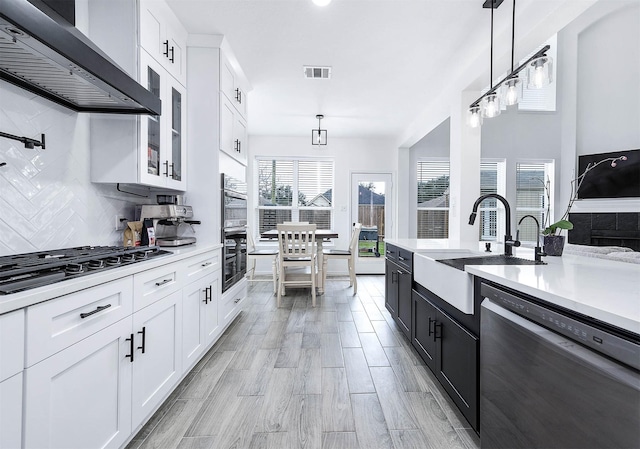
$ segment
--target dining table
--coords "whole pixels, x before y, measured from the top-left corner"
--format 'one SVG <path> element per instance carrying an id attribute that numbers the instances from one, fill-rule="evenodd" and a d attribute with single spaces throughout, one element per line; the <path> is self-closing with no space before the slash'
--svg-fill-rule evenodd
<path id="1" fill-rule="evenodd" d="M 323 264 L 324 259 L 323 256 L 323 243 L 339 237 L 338 233 L 336 231 L 324 229 L 317 229 L 315 234 L 316 236 L 316 241 L 318 265 L 317 283 L 316 281 L 318 294 L 324 294 L 324 287 Z M 276 228 L 260 233 L 262 239 L 274 240 L 278 240 L 278 232 Z"/>

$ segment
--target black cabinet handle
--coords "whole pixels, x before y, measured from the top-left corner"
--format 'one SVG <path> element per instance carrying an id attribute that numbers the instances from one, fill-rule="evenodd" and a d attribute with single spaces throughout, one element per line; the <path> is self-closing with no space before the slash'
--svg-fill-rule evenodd
<path id="1" fill-rule="evenodd" d="M 436 341 L 438 339 L 442 339 L 442 323 L 435 322 L 434 327 L 434 341 Z"/>
<path id="2" fill-rule="evenodd" d="M 125 341 L 129 341 L 130 343 L 130 354 L 126 355 L 125 354 L 125 358 L 130 358 L 130 362 L 133 363 L 134 361 L 134 337 L 134 333 L 130 334 L 130 338 L 125 339 Z"/>
<path id="3" fill-rule="evenodd" d="M 235 302 L 236 304 L 241 301 L 242 298 L 238 298 L 234 300 L 234 304 Z"/>
<path id="4" fill-rule="evenodd" d="M 97 313 L 101 311 L 111 307 L 111 304 L 106 304 L 108 305 L 100 306 L 99 306 L 94 310 L 90 312 L 84 313 L 80 313 L 80 318 L 83 319 L 87 317 Z"/>
<path id="5" fill-rule="evenodd" d="M 165 49 L 163 53 L 164 56 L 168 57 L 169 55 L 169 41 L 167 40 L 166 39 L 163 43 Z"/>
<path id="6" fill-rule="evenodd" d="M 238 88 L 235 89 L 236 93 L 236 101 L 241 104 L 242 102 L 242 91 Z"/>
<path id="7" fill-rule="evenodd" d="M 212 265 L 213 262 L 207 262 L 200 265 L 203 267 L 203 268 L 208 266 Z"/>
<path id="8" fill-rule="evenodd" d="M 164 177 L 168 177 L 168 175 L 169 167 L 168 169 L 169 163 L 167 159 L 164 163 L 165 167 Z"/>
<path id="9" fill-rule="evenodd" d="M 164 279 L 164 280 L 160 282 L 156 282 L 155 285 L 157 286 L 161 286 L 168 283 L 172 281 L 172 279 Z"/>
<path id="10" fill-rule="evenodd" d="M 146 343 L 145 345 L 146 339 L 146 327 L 144 327 L 143 326 L 142 331 L 138 331 L 138 334 L 142 334 L 142 345 L 138 347 L 137 348 L 137 349 L 141 349 L 141 351 L 144 355 L 145 351 L 145 349 Z"/>
<path id="11" fill-rule="evenodd" d="M 401 276 L 405 274 L 405 273 L 400 270 L 399 269 L 397 273 L 399 273 L 397 274 Z"/>
<path id="12" fill-rule="evenodd" d="M 172 163 L 170 164 L 171 170 L 170 169 L 171 174 L 171 178 L 175 180 L 176 178 L 176 176 L 174 168 L 174 164 Z"/>
<path id="13" fill-rule="evenodd" d="M 399 273 L 395 272 L 391 272 L 391 282 L 392 284 L 398 281 L 396 279 L 395 277 Z"/>
<path id="14" fill-rule="evenodd" d="M 401 256 L 398 256 L 398 259 L 402 261 L 408 260 L 407 259 Z"/>
<path id="15" fill-rule="evenodd" d="M 436 324 L 436 320 L 429 317 L 428 320 L 428 336 L 430 336 L 433 334 L 435 334 L 435 332 L 436 331 L 432 330 L 432 324 Z"/>
<path id="16" fill-rule="evenodd" d="M 212 288 L 213 287 L 209 286 L 202 290 L 205 294 L 205 299 L 203 300 L 205 303 L 206 304 L 212 300 L 211 294 L 212 292 Z"/>
<path id="17" fill-rule="evenodd" d="M 171 63 L 174 63 L 174 46 L 171 46 L 170 51 L 171 56 L 169 56 L 169 59 Z"/>
<path id="18" fill-rule="evenodd" d="M 235 146 L 234 150 L 239 153 L 241 152 L 241 141 L 238 139 L 236 139 L 234 143 L 235 145 Z"/>

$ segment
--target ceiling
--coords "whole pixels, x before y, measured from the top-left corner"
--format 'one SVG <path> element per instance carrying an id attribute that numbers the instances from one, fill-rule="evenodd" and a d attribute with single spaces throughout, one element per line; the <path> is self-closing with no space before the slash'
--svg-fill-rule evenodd
<path id="1" fill-rule="evenodd" d="M 249 134 L 254 135 L 309 136 L 312 128 L 317 127 L 316 114 L 324 114 L 323 127 L 329 130 L 329 137 L 360 137 L 399 139 L 430 103 L 430 98 L 436 96 L 473 63 L 482 58 L 483 63 L 471 77 L 488 85 L 490 21 L 490 10 L 482 8 L 483 0 L 334 0 L 322 9 L 308 0 L 167 0 L 189 33 L 220 34 L 225 36 L 252 86 L 249 96 Z M 542 21 L 565 0 L 518 0 L 516 23 L 531 21 L 531 6 L 535 6 L 537 20 Z M 496 48 L 496 52 L 510 55 L 510 41 L 512 2 L 507 0 L 495 12 L 495 35 L 508 35 Z M 303 75 L 304 65 L 332 66 L 332 78 L 328 80 L 306 80 Z M 593 3 L 578 0 L 572 3 Z"/>

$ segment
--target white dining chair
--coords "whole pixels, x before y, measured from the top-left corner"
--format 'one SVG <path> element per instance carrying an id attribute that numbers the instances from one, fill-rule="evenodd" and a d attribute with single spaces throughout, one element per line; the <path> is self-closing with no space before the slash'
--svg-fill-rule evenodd
<path id="1" fill-rule="evenodd" d="M 316 224 L 277 224 L 279 247 L 279 274 L 277 294 L 277 306 L 280 307 L 281 297 L 286 286 L 311 286 L 312 306 L 316 306 L 316 281 L 317 261 L 315 236 L 316 230 Z M 296 269 L 303 268 L 303 274 Z"/>
<path id="2" fill-rule="evenodd" d="M 279 253 L 278 249 L 257 249 L 250 229 L 247 229 L 247 276 L 249 281 L 262 281 L 265 279 L 254 279 L 257 260 L 270 260 L 272 264 L 273 290 L 276 294 L 277 289 Z"/>
<path id="3" fill-rule="evenodd" d="M 344 250 L 338 249 L 331 249 L 323 250 L 323 285 L 326 285 L 327 268 L 329 260 L 347 260 L 348 269 L 350 284 L 353 288 L 355 296 L 357 293 L 357 282 L 355 270 L 355 257 L 357 254 L 359 237 L 362 226 L 362 223 L 355 223 L 353 229 L 348 249 Z"/>

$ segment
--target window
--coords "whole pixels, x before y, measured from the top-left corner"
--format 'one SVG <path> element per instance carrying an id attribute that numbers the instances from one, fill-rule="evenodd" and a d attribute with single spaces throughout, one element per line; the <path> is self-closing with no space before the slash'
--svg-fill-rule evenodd
<path id="1" fill-rule="evenodd" d="M 417 171 L 417 238 L 448 238 L 449 212 L 449 160 L 425 160 L 418 162 Z"/>
<path id="2" fill-rule="evenodd" d="M 497 241 L 499 217 L 503 217 L 504 211 L 503 205 L 495 199 L 491 198 L 482 202 L 479 207 L 479 216 L 480 220 L 479 225 L 479 239 L 482 241 Z M 482 195 L 493 193 L 504 195 L 505 177 L 505 161 L 493 161 L 481 160 L 480 193 Z"/>
<path id="3" fill-rule="evenodd" d="M 334 166 L 333 161 L 319 160 L 262 159 L 257 159 L 258 216 L 260 233 L 276 228 L 276 224 L 288 221 L 306 221 L 317 224 L 318 229 L 330 229 L 332 221 L 333 201 Z"/>
<path id="4" fill-rule="evenodd" d="M 516 225 L 524 215 L 532 215 L 538 220 L 541 226 L 544 226 L 545 219 L 547 215 L 551 214 L 549 199 L 551 196 L 551 192 L 553 176 L 553 162 L 533 162 L 529 163 L 516 163 Z M 519 239 L 524 242 L 537 242 L 539 237 L 540 230 L 536 228 L 535 220 L 528 218 L 517 227 L 520 231 Z"/>

